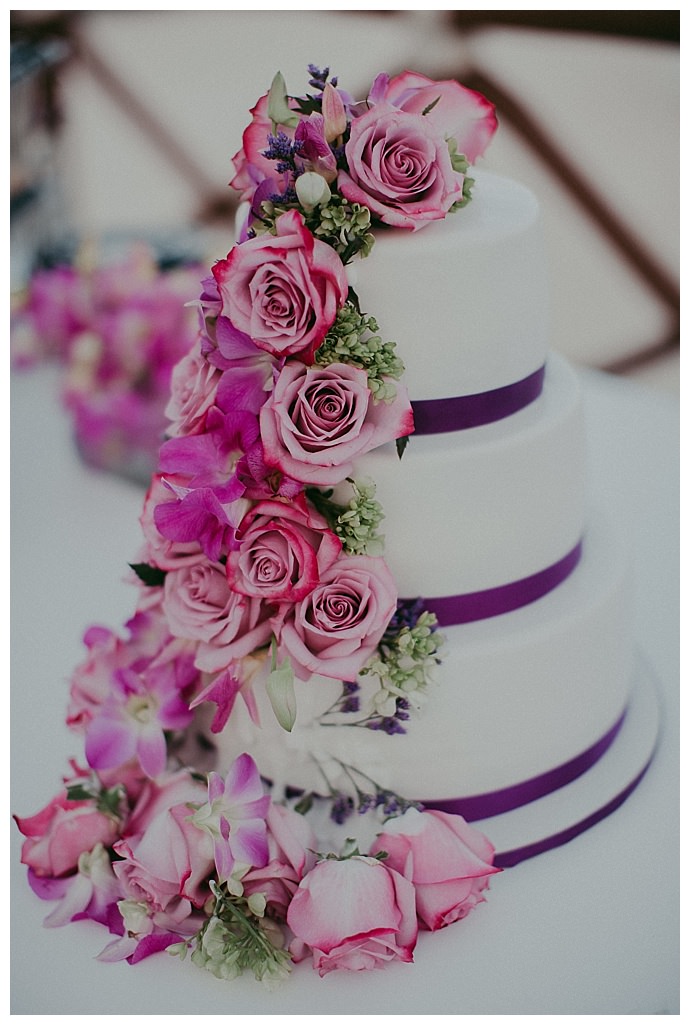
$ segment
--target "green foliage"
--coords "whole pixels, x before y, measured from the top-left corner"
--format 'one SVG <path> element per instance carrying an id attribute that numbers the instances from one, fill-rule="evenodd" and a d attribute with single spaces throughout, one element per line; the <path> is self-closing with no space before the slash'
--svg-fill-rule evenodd
<path id="1" fill-rule="evenodd" d="M 369 480 L 355 480 L 346 478 L 353 491 L 353 496 L 347 505 L 342 505 L 332 500 L 332 491 L 324 492 L 314 488 L 308 488 L 306 493 L 308 498 L 319 512 L 326 518 L 331 529 L 341 540 L 344 550 L 350 554 L 382 555 L 384 546 L 382 535 L 376 533 L 378 527 L 384 516 L 380 503 L 375 500 L 375 484 Z"/>
<path id="2" fill-rule="evenodd" d="M 337 362 L 353 365 L 367 372 L 368 384 L 375 401 L 391 402 L 397 393 L 393 380 L 398 380 L 404 372 L 404 364 L 396 354 L 394 342 L 383 342 L 378 332 L 378 324 L 373 317 L 361 314 L 351 299 L 339 311 L 335 321 L 315 355 L 315 363 L 325 365 Z"/>
<path id="3" fill-rule="evenodd" d="M 194 938 L 194 948 L 191 959 L 194 964 L 207 970 L 220 979 L 235 979 L 246 970 L 253 972 L 255 978 L 271 988 L 288 977 L 292 963 L 289 953 L 282 945 L 283 937 L 278 925 L 264 917 L 265 899 L 258 894 L 248 898 L 230 894 L 212 881 L 211 888 L 216 900 L 213 913 Z M 184 956 L 184 950 L 173 951 Z"/>
<path id="4" fill-rule="evenodd" d="M 166 571 L 147 563 L 130 563 L 129 566 L 135 572 L 137 576 L 146 586 L 153 587 L 163 586 L 166 575 Z"/>

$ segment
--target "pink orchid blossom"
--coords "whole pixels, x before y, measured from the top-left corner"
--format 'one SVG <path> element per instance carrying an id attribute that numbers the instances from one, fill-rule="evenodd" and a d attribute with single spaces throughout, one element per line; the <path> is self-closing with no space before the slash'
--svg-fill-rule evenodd
<path id="1" fill-rule="evenodd" d="M 76 874 L 58 879 L 38 876 L 29 870 L 29 882 L 33 890 L 41 899 L 59 901 L 43 923 L 48 927 L 58 927 L 77 920 L 88 919 L 107 925 L 113 904 L 122 896 L 122 891 L 112 870 L 110 857 L 102 843 L 97 843 L 92 850 L 86 850 L 80 855 Z"/>
<path id="2" fill-rule="evenodd" d="M 303 489 L 303 483 L 285 474 L 278 467 L 269 465 L 266 460 L 263 443 L 259 440 L 252 445 L 238 462 L 236 468 L 237 479 L 242 483 L 245 489 L 244 497 L 250 500 L 259 500 L 273 498 L 295 498 Z"/>
<path id="3" fill-rule="evenodd" d="M 113 673 L 111 693 L 87 727 L 85 745 L 87 760 L 94 769 L 111 769 L 124 764 L 136 757 L 147 776 L 154 777 L 164 771 L 167 755 L 165 731 L 184 729 L 193 717 L 183 693 L 198 680 L 198 672 L 194 667 L 191 655 L 181 655 L 167 663 L 149 666 L 143 673 L 127 667 Z"/>
<path id="4" fill-rule="evenodd" d="M 211 733 L 221 733 L 228 721 L 238 696 L 242 696 L 251 719 L 256 725 L 260 725 L 258 708 L 251 684 L 253 674 L 246 674 L 239 663 L 233 663 L 219 672 L 211 681 L 190 703 L 191 710 L 208 701 L 216 705 L 216 710 L 210 726 Z"/>
<path id="5" fill-rule="evenodd" d="M 215 863 L 219 880 L 226 881 L 230 879 L 235 868 L 263 867 L 269 859 L 266 819 L 271 797 L 265 794 L 257 766 L 251 756 L 245 753 L 239 756 L 229 768 L 225 780 L 216 772 L 209 773 L 208 783 L 208 802 L 197 811 L 193 820 L 198 827 L 207 831 L 213 839 Z"/>
<path id="6" fill-rule="evenodd" d="M 271 803 L 267 814 L 269 861 L 265 866 L 253 868 L 241 879 L 245 896 L 261 893 L 265 898 L 271 915 L 281 921 L 285 921 L 287 910 L 300 882 L 316 862 L 317 839 L 306 817 L 285 806 Z"/>
<path id="7" fill-rule="evenodd" d="M 119 900 L 109 923 L 111 931 L 120 937 L 108 944 L 96 959 L 107 964 L 124 960 L 133 965 L 156 953 L 160 952 L 175 944 L 185 941 L 195 934 L 204 922 L 202 916 L 196 912 L 189 901 L 181 898 L 173 903 L 164 911 L 153 909 L 145 903 L 131 897 Z"/>
<path id="8" fill-rule="evenodd" d="M 144 502 L 140 522 L 145 541 L 138 561 L 148 563 L 163 570 L 174 569 L 186 564 L 202 561 L 206 558 L 199 539 L 201 533 L 197 534 L 194 530 L 190 531 L 185 541 L 175 539 L 175 529 L 172 538 L 168 538 L 157 526 L 157 508 L 161 505 L 170 505 L 171 509 L 162 514 L 163 521 L 173 513 L 181 499 L 190 492 L 184 485 L 182 477 L 174 474 L 164 477 L 156 473 L 152 478 Z M 230 526 L 218 500 L 214 499 L 214 506 L 226 520 L 225 527 Z M 171 495 L 175 496 L 176 501 L 170 501 Z"/>
<path id="9" fill-rule="evenodd" d="M 123 639 L 107 628 L 96 626 L 89 628 L 84 635 L 84 643 L 89 652 L 85 661 L 78 666 L 71 679 L 70 702 L 67 719 L 68 726 L 83 732 L 110 694 L 113 674 L 120 670 L 133 666 L 140 667 L 147 665 L 162 653 L 171 636 L 161 610 L 138 611 L 126 624 L 128 635 Z"/>

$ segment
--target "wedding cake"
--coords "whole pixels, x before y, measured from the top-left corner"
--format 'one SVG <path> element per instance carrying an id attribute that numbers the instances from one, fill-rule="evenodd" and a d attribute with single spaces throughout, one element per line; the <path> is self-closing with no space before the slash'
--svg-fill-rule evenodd
<path id="1" fill-rule="evenodd" d="M 198 340 L 173 373 L 169 431 L 141 513 L 144 543 L 131 568 L 139 599 L 124 637 L 102 626 L 86 633 L 87 658 L 72 676 L 67 724 L 84 739 L 85 766 L 75 762 L 61 792 L 38 814 L 18 820 L 30 882 L 41 898 L 57 901 L 49 925 L 88 917 L 114 934 L 100 958 L 135 962 L 162 949 L 185 957 L 223 979 L 247 970 L 272 984 L 307 956 L 320 973 L 381 967 L 391 960 L 411 961 L 419 930 L 437 930 L 463 918 L 482 901 L 494 872 L 571 838 L 617 806 L 645 768 L 635 760 L 599 770 L 629 724 L 633 666 L 626 560 L 612 526 L 588 497 L 579 377 L 550 350 L 547 279 L 538 204 L 526 187 L 487 173 L 469 174 L 497 128 L 492 104 L 454 81 L 436 82 L 415 73 L 376 77 L 365 101 L 351 96 L 325 71 L 310 66 L 310 93 L 292 97 L 279 73 L 252 111 L 231 181 L 245 205 L 236 240 L 201 285 Z"/>
<path id="2" fill-rule="evenodd" d="M 632 669 L 631 616 L 626 554 L 606 517 L 588 502 L 582 404 L 577 376 L 562 358 L 549 351 L 547 273 L 538 205 L 530 191 L 514 182 L 477 171 L 472 202 L 460 213 L 413 235 L 401 228 L 378 236 L 372 258 L 356 262 L 352 278 L 363 310 L 374 310 L 382 335 L 396 339 L 415 415 L 415 432 L 401 459 L 391 442 L 357 459 L 353 476 L 373 479 L 384 513 L 385 557 L 403 598 L 422 597 L 426 607 L 436 611 L 445 642 L 422 707 L 404 735 L 382 736 L 380 731 L 350 728 L 347 715 L 322 717 L 338 698 L 339 684 L 323 677 L 298 684 L 296 725 L 287 735 L 265 709 L 258 729 L 241 707 L 228 730 L 214 739 L 226 756 L 250 744 L 266 776 L 322 792 L 324 768 L 338 782 L 337 761 L 354 764 L 383 785 L 428 803 L 497 792 L 551 771 L 600 743 L 620 719 L 628 699 Z"/>

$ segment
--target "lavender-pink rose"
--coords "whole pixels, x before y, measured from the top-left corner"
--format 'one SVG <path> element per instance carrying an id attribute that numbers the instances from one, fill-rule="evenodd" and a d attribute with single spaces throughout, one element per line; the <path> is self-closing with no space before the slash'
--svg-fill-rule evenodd
<path id="1" fill-rule="evenodd" d="M 228 580 L 232 589 L 240 593 L 273 602 L 293 602 L 301 600 L 315 587 L 321 576 L 333 563 L 341 551 L 341 541 L 328 527 L 327 520 L 307 504 L 304 494 L 299 494 L 291 502 L 268 500 L 257 503 L 243 519 L 235 535 L 239 547 L 230 553 L 226 565 Z"/>
<path id="2" fill-rule="evenodd" d="M 485 151 L 497 127 L 495 108 L 486 97 L 454 80 L 435 81 L 419 73 L 406 71 L 390 79 L 385 74 L 378 77 L 370 94 L 370 102 L 379 99 L 407 112 L 420 114 L 432 124 L 445 139 L 453 138 L 457 145 L 457 151 L 465 155 L 470 163 L 474 163 Z"/>
<path id="3" fill-rule="evenodd" d="M 205 416 L 214 403 L 218 384 L 222 375 L 220 370 L 211 365 L 201 354 L 198 345 L 177 363 L 172 372 L 171 383 L 171 395 L 165 410 L 166 417 L 171 421 L 167 434 L 171 437 L 178 437 L 203 431 Z"/>
<path id="4" fill-rule="evenodd" d="M 297 361 L 288 361 L 278 376 L 273 394 L 260 412 L 260 427 L 266 464 L 277 468 L 288 477 L 315 485 L 338 484 L 352 472 L 352 460 L 384 443 L 409 434 L 414 430 L 413 416 L 405 387 L 398 385 L 393 402 L 374 401 L 365 371 L 351 365 L 335 363 L 325 366 L 305 366 Z"/>
<path id="5" fill-rule="evenodd" d="M 311 949 L 314 966 L 322 977 L 335 969 L 359 971 L 383 967 L 393 959 L 411 963 L 417 938 L 417 926 L 412 885 L 399 873 L 388 868 L 385 863 L 369 857 L 354 856 L 344 860 L 322 860 L 303 879 L 288 908 L 287 921 L 296 938 L 290 949 L 296 959 L 302 959 Z"/>
<path id="6" fill-rule="evenodd" d="M 258 236 L 235 246 L 226 259 L 217 262 L 213 269 L 222 301 L 222 313 L 236 329 L 252 339 L 257 347 L 279 357 L 295 355 L 309 363 L 348 297 L 348 281 L 340 258 L 330 246 L 314 237 L 306 227 L 302 216 L 294 209 L 279 216 L 276 225 L 277 235 Z"/>
<path id="7" fill-rule="evenodd" d="M 287 610 L 276 625 L 281 651 L 289 656 L 299 678 L 307 679 L 314 673 L 345 681 L 353 681 L 375 650 L 395 610 L 397 602 L 396 584 L 383 558 L 362 556 L 341 556 L 323 575 L 319 583 L 307 597 Z"/>
<path id="8" fill-rule="evenodd" d="M 345 148 L 348 170 L 339 171 L 338 185 L 341 192 L 349 201 L 365 205 L 382 223 L 415 231 L 432 221 L 444 218 L 454 204 L 462 199 L 463 177 L 453 169 L 447 142 L 443 135 L 429 119 L 421 114 L 407 112 L 387 103 L 380 103 L 352 122 L 350 137 Z"/>
<path id="9" fill-rule="evenodd" d="M 465 917 L 476 905 L 484 900 L 482 893 L 488 887 L 490 876 L 501 870 L 493 866 L 494 847 L 482 833 L 467 823 L 461 816 L 435 810 L 419 811 L 411 808 L 404 815 L 388 820 L 368 853 L 375 855 L 383 851 L 387 852 L 386 865 L 405 874 L 415 887 L 417 912 L 422 928 L 436 930 Z"/>
<path id="10" fill-rule="evenodd" d="M 167 574 L 165 579 L 163 605 L 171 631 L 175 636 L 199 642 L 195 660 L 197 667 L 207 672 L 214 672 L 224 668 L 233 660 L 241 658 L 267 643 L 272 631 L 267 615 L 276 610 L 263 607 L 259 599 L 236 593 L 230 589 L 223 565 L 206 561 L 184 566 Z"/>

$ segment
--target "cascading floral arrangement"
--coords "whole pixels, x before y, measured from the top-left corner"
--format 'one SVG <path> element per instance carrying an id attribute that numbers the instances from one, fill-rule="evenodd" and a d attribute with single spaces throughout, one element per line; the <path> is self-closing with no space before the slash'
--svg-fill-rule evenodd
<path id="1" fill-rule="evenodd" d="M 104 924 L 114 936 L 100 958 L 134 962 L 162 949 L 185 957 L 224 979 L 248 969 L 269 985 L 287 974 L 292 963 L 310 956 L 318 971 L 370 969 L 394 960 L 411 961 L 419 929 L 436 930 L 463 917 L 480 901 L 494 868 L 492 843 L 459 816 L 426 809 L 381 788 L 352 766 L 344 766 L 353 794 L 331 793 L 333 819 L 340 822 L 355 809 L 374 818 L 376 838 L 363 851 L 349 838 L 339 852 L 320 851 L 311 816 L 312 794 L 290 801 L 269 789 L 251 753 L 242 753 L 223 773 L 192 766 L 187 744 L 201 705 L 214 708 L 211 733 L 230 730 L 237 697 L 257 720 L 256 687 L 265 686 L 279 724 L 289 732 L 296 715 L 294 681 L 318 674 L 344 683 L 338 714 L 389 734 L 404 732 L 415 693 L 423 689 L 440 647 L 434 619 L 417 603 L 401 603 L 384 557 L 373 481 L 355 479 L 357 457 L 394 440 L 400 457 L 414 424 L 401 362 L 348 283 L 347 265 L 371 253 L 380 226 L 417 230 L 467 204 L 472 188 L 466 169 L 483 152 L 495 129 L 494 109 L 484 98 L 453 81 L 435 82 L 415 73 L 377 77 L 365 102 L 356 102 L 326 72 L 310 66 L 310 94 L 291 97 L 280 74 L 254 107 L 231 182 L 248 206 L 239 241 L 202 284 L 197 342 L 174 370 L 169 431 L 141 513 L 144 546 L 132 568 L 139 599 L 125 639 L 100 626 L 86 632 L 87 658 L 73 675 L 67 723 L 84 737 L 87 768 L 74 764 L 61 792 L 39 814 L 18 819 L 31 886 L 40 897 L 58 902 L 45 923 L 55 925 L 86 918 Z M 371 709 L 360 709 L 357 680 L 367 673 L 380 682 Z"/>

